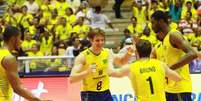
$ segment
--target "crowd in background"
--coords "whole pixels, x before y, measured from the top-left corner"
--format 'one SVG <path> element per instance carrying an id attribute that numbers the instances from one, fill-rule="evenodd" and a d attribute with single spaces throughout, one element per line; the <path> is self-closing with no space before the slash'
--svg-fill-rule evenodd
<path id="1" fill-rule="evenodd" d="M 19 52 L 12 52 L 19 56 L 64 56 L 62 55 L 76 56 L 83 50 L 90 46 L 90 42 L 87 38 L 87 33 L 93 28 L 100 28 L 106 31 L 107 25 L 111 30 L 118 31 L 113 26 L 111 20 L 101 11 L 103 6 L 97 3 L 94 6 L 92 0 L 0 0 L 0 33 L 4 32 L 4 27 L 7 25 L 11 25 L 15 26 L 21 30 L 22 36 L 22 45 L 20 50 L 16 50 Z M 153 46 L 157 46 L 157 44 L 161 42 L 157 40 L 156 35 L 152 29 L 151 26 L 150 18 L 153 13 L 158 10 L 161 10 L 166 12 L 169 18 L 167 20 L 169 23 L 169 28 L 174 29 L 180 30 L 186 40 L 188 40 L 193 47 L 201 52 L 201 0 L 124 0 L 124 2 L 132 2 L 132 16 L 130 16 L 130 23 L 124 31 L 124 36 L 120 43 L 119 49 L 123 48 L 126 42 L 127 38 L 135 37 L 137 38 L 149 40 Z M 61 63 L 61 60 L 57 59 L 58 60 L 50 60 L 51 64 L 55 65 Z M 36 68 L 34 61 L 31 65 L 32 69 Z M 0 34 L 1 48 L 3 45 L 2 38 Z M 102 1 L 107 2 L 107 0 L 94 0 L 100 2 Z"/>

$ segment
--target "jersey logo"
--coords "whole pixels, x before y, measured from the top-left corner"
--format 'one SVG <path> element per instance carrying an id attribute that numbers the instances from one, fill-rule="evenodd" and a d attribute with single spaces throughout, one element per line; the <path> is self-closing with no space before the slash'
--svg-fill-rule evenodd
<path id="1" fill-rule="evenodd" d="M 103 64 L 106 64 L 107 63 L 107 59 L 104 59 L 103 62 Z"/>
<path id="2" fill-rule="evenodd" d="M 88 51 L 86 51 L 86 54 L 89 55 L 91 53 Z"/>

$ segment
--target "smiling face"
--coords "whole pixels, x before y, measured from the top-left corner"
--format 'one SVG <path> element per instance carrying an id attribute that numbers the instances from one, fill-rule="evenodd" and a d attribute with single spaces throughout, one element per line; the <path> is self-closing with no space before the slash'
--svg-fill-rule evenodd
<path id="1" fill-rule="evenodd" d="M 92 49 L 96 49 L 94 50 L 99 51 L 103 48 L 104 42 L 104 36 L 100 35 L 95 35 L 93 39 L 90 40 L 90 41 L 92 45 Z"/>

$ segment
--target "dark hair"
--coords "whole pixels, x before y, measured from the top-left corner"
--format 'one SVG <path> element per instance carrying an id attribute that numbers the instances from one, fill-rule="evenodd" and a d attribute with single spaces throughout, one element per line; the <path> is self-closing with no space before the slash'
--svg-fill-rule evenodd
<path id="1" fill-rule="evenodd" d="M 187 1 L 186 4 L 187 5 L 188 4 L 192 4 L 192 2 L 191 1 Z"/>
<path id="2" fill-rule="evenodd" d="M 151 3 L 155 3 L 158 4 L 158 1 L 156 0 L 151 0 Z"/>
<path id="3" fill-rule="evenodd" d="M 101 11 L 101 6 L 95 6 L 94 9 L 95 13 L 100 13 Z"/>
<path id="4" fill-rule="evenodd" d="M 158 21 L 161 20 L 162 20 L 166 23 L 168 24 L 168 14 L 160 10 L 157 11 L 156 11 L 152 14 L 151 18 L 152 18 Z"/>
<path id="5" fill-rule="evenodd" d="M 137 18 L 134 16 L 133 15 L 130 19 L 130 20 L 135 19 L 133 20 L 137 21 Z"/>
<path id="6" fill-rule="evenodd" d="M 69 8 L 66 8 L 66 10 L 68 10 L 72 13 L 70 14 L 74 14 L 73 9 L 71 7 L 67 7 Z"/>
<path id="7" fill-rule="evenodd" d="M 192 16 L 192 12 L 191 11 L 187 11 L 187 14 L 188 12 L 191 18 Z"/>
<path id="8" fill-rule="evenodd" d="M 17 27 L 12 26 L 8 25 L 10 26 L 6 26 L 5 31 L 3 33 L 3 40 L 5 41 L 9 41 L 11 37 L 15 36 L 16 38 L 20 33 Z"/>
<path id="9" fill-rule="evenodd" d="M 126 27 L 126 30 L 125 28 L 123 32 L 126 33 L 130 33 L 130 32 Z"/>
<path id="10" fill-rule="evenodd" d="M 104 37 L 105 35 L 104 31 L 98 28 L 94 28 L 96 29 L 91 29 L 88 33 L 88 38 L 90 39 L 94 39 L 94 37 L 99 35 Z"/>
<path id="11" fill-rule="evenodd" d="M 151 53 L 152 47 L 151 43 L 147 40 L 140 39 L 139 42 L 136 43 L 137 52 L 138 52 L 140 57 L 149 57 Z"/>

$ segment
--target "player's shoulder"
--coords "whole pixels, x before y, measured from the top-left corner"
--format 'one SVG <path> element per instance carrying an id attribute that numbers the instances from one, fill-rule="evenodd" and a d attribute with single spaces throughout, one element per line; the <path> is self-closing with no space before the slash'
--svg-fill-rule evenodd
<path id="1" fill-rule="evenodd" d="M 171 29 L 169 32 L 170 35 L 173 36 L 178 36 L 179 34 L 179 36 L 183 34 L 178 30 L 174 29 Z"/>

